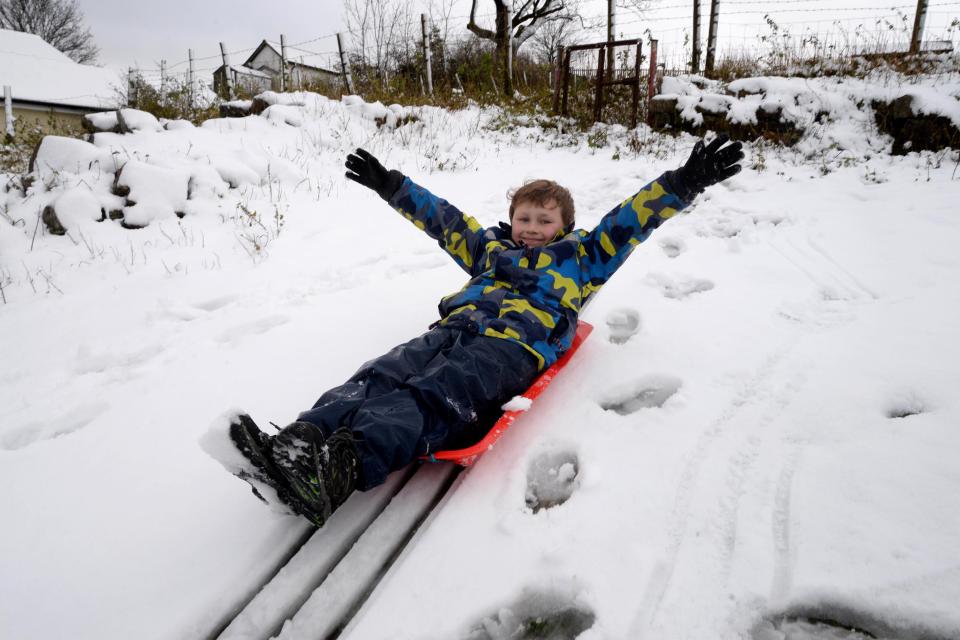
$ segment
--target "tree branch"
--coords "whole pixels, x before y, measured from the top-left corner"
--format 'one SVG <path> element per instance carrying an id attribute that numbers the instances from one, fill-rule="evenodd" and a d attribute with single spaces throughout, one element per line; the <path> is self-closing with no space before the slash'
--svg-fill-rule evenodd
<path id="1" fill-rule="evenodd" d="M 475 16 L 478 0 L 472 0 L 472 4 L 469 21 L 467 27 L 467 29 L 479 37 L 491 40 L 496 40 L 496 33 L 488 29 L 485 29 L 478 26 L 475 21 Z M 499 0 L 495 0 L 496 3 Z"/>

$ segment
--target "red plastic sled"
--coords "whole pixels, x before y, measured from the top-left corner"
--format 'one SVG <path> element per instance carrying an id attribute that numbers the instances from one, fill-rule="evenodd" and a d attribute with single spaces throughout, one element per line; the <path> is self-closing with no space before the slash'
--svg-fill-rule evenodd
<path id="1" fill-rule="evenodd" d="M 471 446 L 464 449 L 440 451 L 420 458 L 432 462 L 451 461 L 462 466 L 470 466 L 501 437 L 504 432 L 509 428 L 516 418 L 526 411 L 505 411 L 483 439 Z M 566 353 L 540 375 L 522 396 L 532 401 L 542 393 L 549 385 L 558 372 L 563 369 L 593 330 L 593 326 L 583 321 L 579 321 L 573 343 Z"/>

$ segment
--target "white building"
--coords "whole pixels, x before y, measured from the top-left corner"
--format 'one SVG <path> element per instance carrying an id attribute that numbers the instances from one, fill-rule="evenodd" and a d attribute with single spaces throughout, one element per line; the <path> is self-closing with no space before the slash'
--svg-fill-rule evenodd
<path id="1" fill-rule="evenodd" d="M 47 131 L 52 126 L 80 129 L 81 117 L 86 113 L 115 109 L 125 103 L 126 82 L 119 73 L 104 68 L 77 63 L 36 35 L 15 31 L 0 29 L 0 86 L 9 86 L 12 94 L 12 114 L 15 120 L 15 132 L 30 126 L 39 126 Z"/>
<path id="2" fill-rule="evenodd" d="M 283 64 L 279 44 L 263 40 L 261 43 L 240 67 L 231 66 L 232 78 L 236 87 L 242 87 L 252 94 L 268 90 L 280 91 L 280 75 Z M 297 90 L 303 88 L 322 86 L 333 88 L 342 83 L 341 74 L 321 67 L 302 63 L 292 55 L 286 62 L 286 72 L 287 90 Z M 222 65 L 214 73 L 214 88 L 219 95 L 226 95 L 226 67 Z"/>

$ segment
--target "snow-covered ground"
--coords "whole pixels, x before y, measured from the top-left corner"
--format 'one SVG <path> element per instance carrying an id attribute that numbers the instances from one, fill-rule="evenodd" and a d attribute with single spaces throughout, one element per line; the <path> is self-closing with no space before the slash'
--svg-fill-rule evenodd
<path id="1" fill-rule="evenodd" d="M 382 583 L 346 638 L 510 638 L 519 620 L 554 617 L 589 639 L 678 639 L 847 637 L 800 624 L 781 626 L 782 613 L 846 622 L 885 638 L 960 637 L 960 467 L 954 462 L 960 441 L 960 275 L 957 152 L 893 156 L 854 98 L 828 100 L 834 117 L 791 152 L 747 144 L 747 170 L 709 192 L 644 243 L 581 316 L 598 327 L 574 361 L 490 453 L 466 474 Z M 506 190 L 532 177 L 551 177 L 572 189 L 580 226 L 588 228 L 640 186 L 684 161 L 695 140 L 665 137 L 610 128 L 605 146 L 591 146 L 586 137 L 524 127 L 495 132 L 490 111 L 417 109 L 418 122 L 377 128 L 378 106 L 300 94 L 285 97 L 261 116 L 158 130 L 147 120 L 134 135 L 98 134 L 95 146 L 53 141 L 38 157 L 38 177 L 26 194 L 7 186 L 0 226 L 0 634 L 3 638 L 202 639 L 237 594 L 270 569 L 307 530 L 304 522 L 268 511 L 201 449 L 197 440 L 224 411 L 241 406 L 259 421 L 284 424 L 366 360 L 423 331 L 435 318 L 438 298 L 462 286 L 464 275 L 440 249 L 371 193 L 341 177 L 345 153 L 360 145 L 489 225 L 506 218 Z M 526 502 L 558 475 L 573 491 L 566 503 L 535 511 Z M 109 192 L 115 168 L 123 163 L 131 207 Z M 68 235 L 50 236 L 38 216 L 51 203 Z M 102 207 L 146 228 L 126 230 L 115 220 L 98 221 Z M 958 93 L 939 78 L 942 94 Z"/>

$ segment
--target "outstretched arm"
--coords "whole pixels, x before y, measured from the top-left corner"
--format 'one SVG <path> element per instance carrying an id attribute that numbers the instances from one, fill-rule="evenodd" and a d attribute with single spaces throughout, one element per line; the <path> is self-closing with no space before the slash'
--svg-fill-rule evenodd
<path id="1" fill-rule="evenodd" d="M 357 149 L 356 154 L 349 155 L 346 162 L 347 171 L 346 177 L 372 189 L 418 228 L 437 241 L 442 248 L 468 273 L 473 275 L 476 258 L 482 250 L 483 240 L 483 227 L 472 217 L 465 214 L 444 199 L 438 197 L 413 182 L 398 171 L 385 169 L 374 156 L 362 149 Z"/>
<path id="2" fill-rule="evenodd" d="M 685 207 L 708 186 L 729 178 L 742 170 L 738 163 L 743 157 L 740 141 L 723 147 L 728 140 L 728 136 L 720 135 L 708 145 L 699 140 L 686 163 L 675 171 L 670 171 L 647 185 L 607 214 L 593 230 L 584 234 L 581 243 L 581 259 L 588 295 L 598 290 L 623 263 L 637 245 L 647 239 L 652 231 Z"/>

